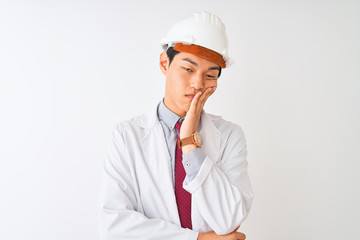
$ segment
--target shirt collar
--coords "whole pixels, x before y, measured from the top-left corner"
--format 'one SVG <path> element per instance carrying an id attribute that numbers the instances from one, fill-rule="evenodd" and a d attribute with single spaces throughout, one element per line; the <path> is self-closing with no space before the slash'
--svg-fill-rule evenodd
<path id="1" fill-rule="evenodd" d="M 159 105 L 158 110 L 158 117 L 160 121 L 164 121 L 167 126 L 172 130 L 175 126 L 175 125 L 178 121 L 182 122 L 184 118 L 179 116 L 166 107 L 163 101 L 164 100 L 162 100 Z"/>

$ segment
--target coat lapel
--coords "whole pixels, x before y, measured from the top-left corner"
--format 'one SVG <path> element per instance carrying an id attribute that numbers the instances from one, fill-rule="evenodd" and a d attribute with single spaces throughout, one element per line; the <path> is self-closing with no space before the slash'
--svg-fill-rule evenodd
<path id="1" fill-rule="evenodd" d="M 156 108 L 144 115 L 136 119 L 139 125 L 139 126 L 143 127 L 146 133 L 141 142 L 144 154 L 149 164 L 148 164 L 154 178 L 156 179 L 157 185 L 163 198 L 170 215 L 172 222 L 176 224 L 180 225 L 180 221 L 178 213 L 176 201 L 174 192 L 172 176 L 171 159 L 168 152 L 166 140 L 163 131 L 161 124 L 158 119 L 157 114 L 157 106 Z"/>

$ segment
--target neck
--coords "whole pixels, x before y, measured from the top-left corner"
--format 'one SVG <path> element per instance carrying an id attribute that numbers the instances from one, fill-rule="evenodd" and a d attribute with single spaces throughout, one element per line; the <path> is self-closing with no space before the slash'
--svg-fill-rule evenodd
<path id="1" fill-rule="evenodd" d="M 180 109 L 175 106 L 177 105 L 171 102 L 167 100 L 169 99 L 165 96 L 164 100 L 164 104 L 167 108 L 180 117 L 185 117 L 186 113 L 186 112 L 179 110 Z"/>

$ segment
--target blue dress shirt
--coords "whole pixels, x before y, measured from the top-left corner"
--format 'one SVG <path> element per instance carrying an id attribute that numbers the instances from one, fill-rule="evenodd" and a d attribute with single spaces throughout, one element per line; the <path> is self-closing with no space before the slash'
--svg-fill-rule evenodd
<path id="1" fill-rule="evenodd" d="M 184 117 L 181 117 L 174 113 L 169 109 L 167 108 L 162 100 L 159 104 L 157 110 L 157 114 L 160 122 L 162 126 L 170 157 L 171 157 L 172 174 L 173 180 L 173 187 L 175 180 L 175 156 L 178 133 L 177 129 L 175 125 L 178 121 L 181 122 L 184 120 Z M 201 147 L 199 147 L 194 150 L 186 154 L 183 154 L 183 158 L 182 162 L 188 178 L 191 182 L 196 176 L 202 164 L 205 159 L 205 155 Z"/>

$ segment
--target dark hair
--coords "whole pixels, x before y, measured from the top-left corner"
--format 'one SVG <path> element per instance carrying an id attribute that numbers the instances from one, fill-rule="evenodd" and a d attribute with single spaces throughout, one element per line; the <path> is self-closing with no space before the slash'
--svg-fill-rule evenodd
<path id="1" fill-rule="evenodd" d="M 166 52 L 168 56 L 169 60 L 169 67 L 175 55 L 179 53 L 179 51 L 174 50 L 173 47 L 169 47 Z M 222 69 L 223 68 L 219 67 L 219 72 L 218 77 L 220 77 Z"/>

